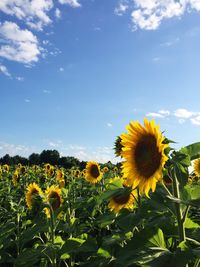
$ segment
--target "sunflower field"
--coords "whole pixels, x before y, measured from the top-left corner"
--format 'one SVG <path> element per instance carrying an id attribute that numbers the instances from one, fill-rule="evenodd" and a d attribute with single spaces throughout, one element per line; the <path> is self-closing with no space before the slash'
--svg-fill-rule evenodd
<path id="1" fill-rule="evenodd" d="M 87 267 L 169 267 L 200 267 L 200 142 L 185 146 L 178 151 L 173 148 L 173 142 L 165 137 L 153 120 L 149 122 L 146 118 L 143 125 L 136 121 L 131 122 L 127 127 L 127 131 L 119 136 L 115 142 L 115 152 L 121 161 L 121 167 L 111 169 L 91 160 L 87 164 L 84 170 L 74 169 L 65 169 L 59 166 L 53 166 L 47 163 L 42 165 L 24 166 L 20 164 L 11 166 L 4 164 L 0 168 L 0 267 L 18 266 L 41 267 L 64 267 L 80 266 Z"/>

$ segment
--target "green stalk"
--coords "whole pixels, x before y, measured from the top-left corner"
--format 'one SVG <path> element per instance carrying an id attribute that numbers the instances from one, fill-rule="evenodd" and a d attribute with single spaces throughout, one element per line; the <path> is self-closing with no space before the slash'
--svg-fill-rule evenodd
<path id="1" fill-rule="evenodd" d="M 51 237 L 51 241 L 53 249 L 53 253 L 52 257 L 53 255 L 52 262 L 52 267 L 56 267 L 57 266 L 56 259 L 56 253 L 54 249 L 55 237 L 55 223 L 54 212 L 52 207 L 50 203 L 48 207 L 50 211 L 50 221 Z"/>
<path id="2" fill-rule="evenodd" d="M 176 212 L 177 219 L 178 225 L 179 241 L 181 242 L 186 240 L 185 232 L 184 223 L 182 216 L 182 212 L 180 203 L 174 203 Z M 172 185 L 173 191 L 173 195 L 174 197 L 179 199 L 180 197 L 179 185 L 177 177 L 175 171 L 174 172 L 172 176 L 173 186 Z"/>

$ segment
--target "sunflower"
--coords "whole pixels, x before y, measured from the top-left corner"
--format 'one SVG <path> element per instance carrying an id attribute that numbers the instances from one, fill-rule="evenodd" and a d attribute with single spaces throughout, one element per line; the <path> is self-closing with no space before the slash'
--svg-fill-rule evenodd
<path id="1" fill-rule="evenodd" d="M 85 179 L 89 182 L 93 184 L 94 184 L 101 180 L 102 178 L 102 174 L 100 170 L 100 168 L 97 162 L 93 161 L 88 161 L 90 162 L 87 162 L 86 168 Z"/>
<path id="2" fill-rule="evenodd" d="M 118 136 L 116 139 L 115 143 L 114 144 L 114 150 L 115 154 L 117 157 L 121 157 L 122 155 L 121 154 L 123 146 L 121 142 L 122 140 L 121 136 Z"/>
<path id="3" fill-rule="evenodd" d="M 151 188 L 154 193 L 156 186 L 157 182 L 162 179 L 162 172 L 164 165 L 168 158 L 164 152 L 168 145 L 169 144 L 164 144 L 164 138 L 159 130 L 159 126 L 155 125 L 154 120 L 150 121 L 144 118 L 144 127 L 138 122 L 131 122 L 127 127 L 128 133 L 122 134 L 121 136 L 122 140 L 121 142 L 123 146 L 122 155 L 125 160 L 122 164 L 122 171 L 125 177 L 127 177 L 127 182 L 134 187 L 139 186 L 140 192 L 144 192 L 148 196 L 149 191 Z"/>
<path id="4" fill-rule="evenodd" d="M 102 171 L 104 172 L 102 173 L 107 173 L 109 170 L 110 169 L 106 166 L 105 166 Z"/>
<path id="5" fill-rule="evenodd" d="M 59 181 L 64 179 L 64 172 L 60 170 L 57 170 L 56 175 L 56 180 Z"/>
<path id="6" fill-rule="evenodd" d="M 79 178 L 81 174 L 80 170 L 76 169 L 78 170 L 74 170 L 73 175 L 78 178 L 78 176 Z"/>
<path id="7" fill-rule="evenodd" d="M 63 200 L 61 196 L 61 189 L 58 187 L 54 185 L 51 185 L 53 186 L 47 188 L 45 192 L 47 202 L 49 202 L 53 210 L 54 211 L 60 207 L 63 202 Z M 44 208 L 44 211 L 47 217 L 50 218 L 50 213 L 49 208 Z"/>
<path id="8" fill-rule="evenodd" d="M 122 209 L 124 208 L 129 209 L 133 209 L 135 205 L 137 196 L 136 190 L 133 190 L 132 187 L 128 187 L 124 182 L 124 180 L 123 178 L 115 177 L 115 178 L 110 181 L 110 182 L 115 183 L 120 183 L 122 187 L 119 192 L 110 199 L 108 206 L 109 209 L 115 213 L 117 213 Z"/>
<path id="9" fill-rule="evenodd" d="M 26 203 L 29 209 L 31 209 L 33 207 L 34 201 L 34 196 L 38 195 L 41 196 L 43 195 L 43 193 L 40 187 L 34 182 L 30 184 L 29 184 L 27 188 L 26 197 L 25 195 L 26 201 Z"/>
<path id="10" fill-rule="evenodd" d="M 195 160 L 194 161 L 194 172 L 197 177 L 200 177 L 200 158 L 199 158 Z"/>
<path id="11" fill-rule="evenodd" d="M 9 171 L 9 165 L 8 164 L 4 164 L 2 167 L 3 171 L 8 173 Z"/>
<path id="12" fill-rule="evenodd" d="M 18 170 L 15 170 L 14 174 L 13 175 L 12 179 L 14 186 L 17 186 L 19 179 L 19 174 Z"/>

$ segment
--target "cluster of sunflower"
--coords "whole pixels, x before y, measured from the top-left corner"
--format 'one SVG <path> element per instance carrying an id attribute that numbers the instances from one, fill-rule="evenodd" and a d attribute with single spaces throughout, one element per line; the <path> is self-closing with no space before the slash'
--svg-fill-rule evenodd
<path id="1" fill-rule="evenodd" d="M 16 186 L 17 186 L 19 181 L 20 175 L 24 175 L 26 172 L 26 167 L 19 163 L 16 168 L 13 174 L 12 181 L 13 181 L 13 185 Z"/>
<path id="2" fill-rule="evenodd" d="M 36 203 L 37 198 L 39 197 L 41 201 L 45 204 L 46 203 L 49 205 L 51 205 L 53 211 L 55 211 L 60 207 L 63 202 L 63 199 L 61 195 L 61 190 L 58 186 L 54 185 L 52 185 L 45 190 L 45 192 L 43 192 L 39 185 L 34 182 L 30 184 L 29 184 L 27 188 L 27 191 L 25 196 L 27 207 L 30 209 L 32 209 Z M 50 209 L 47 207 L 46 206 L 43 210 L 47 217 L 48 218 L 50 218 Z"/>
<path id="3" fill-rule="evenodd" d="M 149 190 L 155 191 L 157 182 L 161 181 L 163 177 L 163 169 L 165 164 L 168 159 L 167 155 L 165 154 L 165 150 L 169 145 L 164 143 L 165 138 L 160 131 L 159 126 L 155 125 L 154 121 L 149 121 L 145 118 L 143 127 L 139 122 L 131 122 L 127 127 L 127 132 L 118 137 L 115 143 L 115 154 L 123 158 L 122 167 L 122 177 L 117 177 L 109 183 L 117 182 L 120 190 L 111 198 L 108 207 L 115 212 L 117 212 L 123 208 L 131 209 L 136 205 L 138 194 L 144 194 L 149 197 Z M 93 162 L 89 162 L 86 167 L 86 174 L 85 179 L 91 183 L 95 183 L 101 180 L 102 174 L 97 163 Z"/>

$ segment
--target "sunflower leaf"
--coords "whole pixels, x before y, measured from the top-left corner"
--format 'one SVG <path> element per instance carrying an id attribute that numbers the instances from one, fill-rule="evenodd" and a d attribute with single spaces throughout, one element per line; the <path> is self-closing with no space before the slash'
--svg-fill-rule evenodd
<path id="1" fill-rule="evenodd" d="M 185 152 L 190 156 L 191 160 L 193 160 L 200 157 L 200 142 L 195 142 L 197 143 L 194 143 L 182 148 L 180 151 L 184 151 Z"/>

